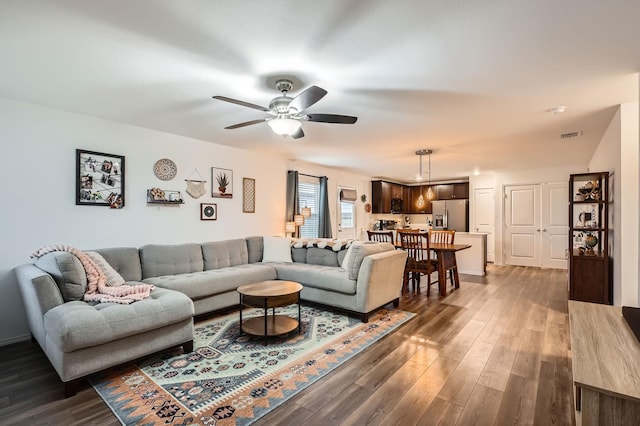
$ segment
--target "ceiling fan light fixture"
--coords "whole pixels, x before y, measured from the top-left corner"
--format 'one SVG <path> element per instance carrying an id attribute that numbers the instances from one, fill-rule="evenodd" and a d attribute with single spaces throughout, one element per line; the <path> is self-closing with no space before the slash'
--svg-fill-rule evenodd
<path id="1" fill-rule="evenodd" d="M 301 121 L 290 118 L 275 118 L 268 121 L 268 124 L 275 133 L 282 136 L 289 136 L 293 135 L 298 132 L 302 125 Z"/>

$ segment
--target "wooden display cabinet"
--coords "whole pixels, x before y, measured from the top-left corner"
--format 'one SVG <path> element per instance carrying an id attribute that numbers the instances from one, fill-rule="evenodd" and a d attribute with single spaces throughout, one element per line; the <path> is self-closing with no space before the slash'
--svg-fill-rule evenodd
<path id="1" fill-rule="evenodd" d="M 609 233 L 609 172 L 596 172 L 594 173 L 572 174 L 569 181 L 569 296 L 572 300 L 605 304 L 612 304 L 612 281 L 610 276 Z"/>

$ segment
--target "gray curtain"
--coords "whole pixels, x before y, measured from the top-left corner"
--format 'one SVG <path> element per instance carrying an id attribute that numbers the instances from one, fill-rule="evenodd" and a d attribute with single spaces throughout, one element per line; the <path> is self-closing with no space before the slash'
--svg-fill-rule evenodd
<path id="1" fill-rule="evenodd" d="M 328 178 L 325 176 L 320 177 L 319 194 L 319 209 L 318 232 L 318 238 L 332 238 L 332 232 L 330 220 L 330 212 L 328 198 Z"/>
<path id="2" fill-rule="evenodd" d="M 287 177 L 286 200 L 286 221 L 293 221 L 294 215 L 299 214 L 298 180 L 299 178 L 297 171 L 289 170 Z"/>

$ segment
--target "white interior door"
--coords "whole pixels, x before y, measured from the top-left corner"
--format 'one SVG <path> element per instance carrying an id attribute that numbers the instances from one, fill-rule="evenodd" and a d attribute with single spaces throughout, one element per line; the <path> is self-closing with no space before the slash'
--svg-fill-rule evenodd
<path id="1" fill-rule="evenodd" d="M 504 216 L 504 243 L 505 263 L 510 265 L 531 266 L 540 266 L 541 216 L 540 204 L 541 200 L 541 194 L 540 185 L 519 185 L 505 187 Z"/>
<path id="2" fill-rule="evenodd" d="M 541 248 L 541 266 L 547 268 L 567 269 L 568 229 L 568 183 L 563 183 L 542 184 Z"/>
<path id="3" fill-rule="evenodd" d="M 479 188 L 474 190 L 473 211 L 473 222 L 475 232 L 486 233 L 487 237 L 486 257 L 488 262 L 495 262 L 495 211 L 494 188 Z"/>

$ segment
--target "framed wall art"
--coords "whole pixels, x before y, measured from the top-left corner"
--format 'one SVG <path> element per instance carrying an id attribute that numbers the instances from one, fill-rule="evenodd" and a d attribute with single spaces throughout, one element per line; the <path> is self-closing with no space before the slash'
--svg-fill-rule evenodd
<path id="1" fill-rule="evenodd" d="M 114 208 L 123 208 L 125 203 L 125 156 L 76 149 L 76 205 L 103 206 Z"/>
<path id="2" fill-rule="evenodd" d="M 217 220 L 217 204 L 213 203 L 201 203 L 200 206 L 200 219 L 203 220 Z"/>
<path id="3" fill-rule="evenodd" d="M 233 198 L 233 170 L 212 167 L 212 197 L 219 198 Z"/>
<path id="4" fill-rule="evenodd" d="M 243 213 L 255 213 L 255 190 L 256 186 L 255 179 L 251 178 L 243 178 Z"/>

